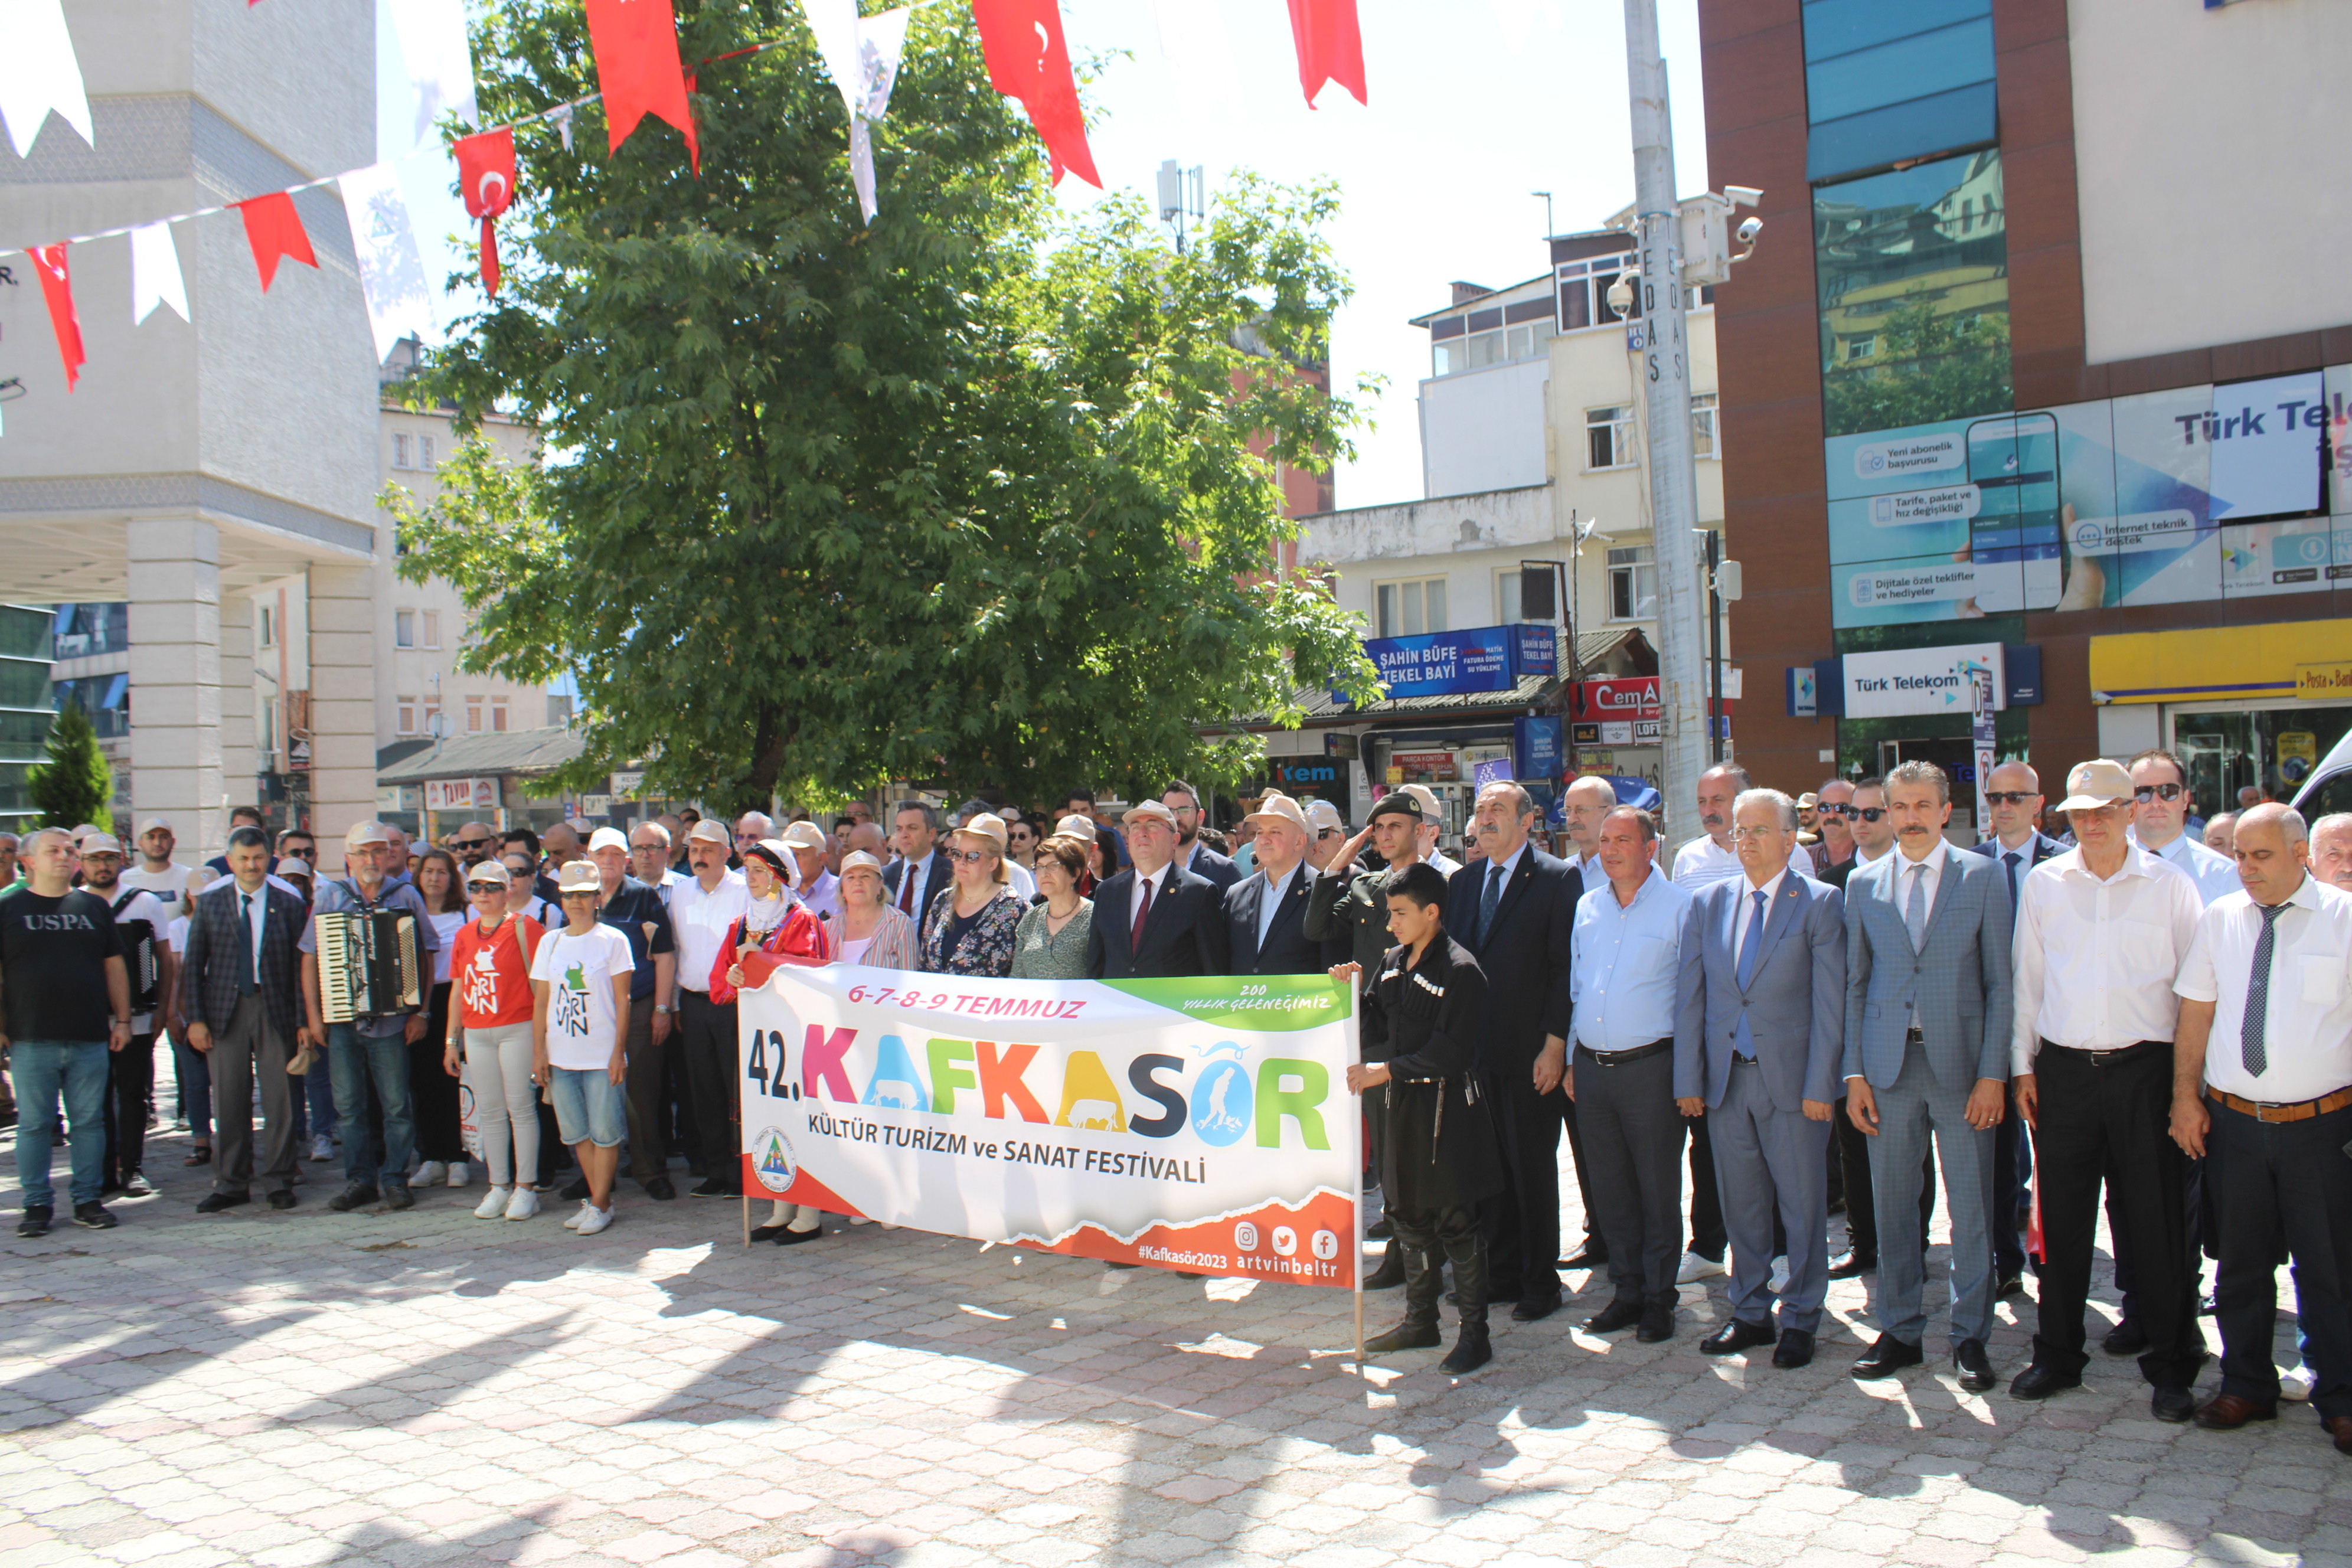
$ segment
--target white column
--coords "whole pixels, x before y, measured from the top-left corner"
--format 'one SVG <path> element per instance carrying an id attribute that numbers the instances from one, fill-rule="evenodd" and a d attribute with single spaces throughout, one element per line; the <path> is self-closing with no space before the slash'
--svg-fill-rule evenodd
<path id="1" fill-rule="evenodd" d="M 312 733 L 311 816 L 323 864 L 340 871 L 342 864 L 342 835 L 352 825 L 375 816 L 375 672 L 373 573 L 369 566 L 312 566 L 309 574 L 310 715 Z"/>
<path id="2" fill-rule="evenodd" d="M 230 806 L 257 804 L 255 759 L 256 724 L 253 705 L 253 602 L 248 593 L 233 591 L 222 595 L 219 606 L 220 750 L 223 787 Z"/>
<path id="3" fill-rule="evenodd" d="M 200 520 L 131 521 L 126 537 L 129 613 L 132 790 L 135 815 L 170 817 L 184 851 L 207 858 L 223 851 L 226 809 L 222 765 L 222 710 L 217 530 Z"/>

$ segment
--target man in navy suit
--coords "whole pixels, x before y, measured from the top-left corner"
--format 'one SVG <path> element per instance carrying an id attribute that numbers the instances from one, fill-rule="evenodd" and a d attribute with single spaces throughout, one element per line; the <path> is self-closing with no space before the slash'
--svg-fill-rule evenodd
<path id="1" fill-rule="evenodd" d="M 1178 842 L 1173 859 L 1182 868 L 1209 881 L 1221 891 L 1234 885 L 1241 878 L 1241 871 L 1232 859 L 1200 842 L 1199 832 L 1205 824 L 1203 808 L 1196 790 L 1185 781 L 1174 780 L 1164 789 L 1161 803 L 1173 816 L 1178 830 Z"/>
<path id="2" fill-rule="evenodd" d="M 887 900 L 909 917 L 919 930 L 931 901 L 950 881 L 953 874 L 945 857 L 938 853 L 935 846 L 944 824 L 938 808 L 919 800 L 902 801 L 894 814 L 893 841 L 901 857 L 883 872 Z"/>
<path id="3" fill-rule="evenodd" d="M 1245 820 L 1255 828 L 1255 871 L 1223 891 L 1222 905 L 1230 952 L 1230 974 L 1318 974 L 1348 957 L 1346 952 L 1327 953 L 1324 944 L 1305 935 L 1305 917 L 1312 872 L 1303 864 L 1309 831 L 1299 804 L 1278 793 L 1269 793 Z"/>
<path id="4" fill-rule="evenodd" d="M 1827 1155 L 1842 1058 L 1846 947 L 1842 893 L 1788 868 L 1798 828 L 1796 805 L 1779 790 L 1748 789 L 1735 800 L 1733 839 L 1742 875 L 1716 881 L 1696 893 L 1705 1026 L 1675 1039 L 1675 1090 L 1682 1114 L 1713 1122 L 1714 1170 L 1731 1255 L 1730 1321 L 1700 1345 L 1705 1354 L 1727 1354 L 1775 1342 L 1770 1283 L 1775 1215 L 1787 1238 L 1788 1284 L 1780 1294 L 1775 1367 L 1795 1368 L 1810 1363 L 1827 1285 Z"/>
<path id="5" fill-rule="evenodd" d="M 1160 801 L 1144 801 L 1129 808 L 1123 818 L 1132 865 L 1098 884 L 1087 942 L 1087 977 L 1102 980 L 1227 974 L 1230 959 L 1227 931 L 1216 886 L 1172 863 L 1179 834 L 1175 813 Z"/>
<path id="6" fill-rule="evenodd" d="M 1517 784 L 1499 783 L 1481 789 L 1474 809 L 1474 836 L 1485 858 L 1454 872 L 1450 879 L 1444 929 L 1476 957 L 1489 983 L 1481 1014 L 1478 1075 L 1482 1092 L 1488 1095 L 1502 1149 L 1506 1182 L 1502 1194 L 1482 1205 L 1482 1230 L 1488 1245 L 1490 1302 L 1516 1299 L 1512 1317 L 1524 1322 L 1548 1317 L 1563 1300 L 1558 1271 L 1559 1215 L 1557 1151 L 1569 1104 L 1561 1089 L 1573 985 L 1571 953 L 1575 912 L 1583 884 L 1576 869 L 1530 843 L 1538 811 L 1530 795 Z"/>
<path id="7" fill-rule="evenodd" d="M 1969 852 L 1995 859 L 2003 868 L 2013 914 L 2025 877 L 2040 863 L 2065 852 L 2064 847 L 2038 828 L 2044 800 L 2035 770 L 2023 762 L 2010 762 L 1994 768 L 1987 777 L 1986 793 L 1993 837 L 1969 847 Z M 2018 1218 L 2028 1204 L 2026 1184 L 2032 1173 L 2032 1147 L 2020 1117 L 2005 1117 L 1996 1130 L 1994 1168 L 1995 1202 L 1991 1216 L 1997 1296 L 2007 1296 L 2021 1291 L 2026 1261 Z"/>

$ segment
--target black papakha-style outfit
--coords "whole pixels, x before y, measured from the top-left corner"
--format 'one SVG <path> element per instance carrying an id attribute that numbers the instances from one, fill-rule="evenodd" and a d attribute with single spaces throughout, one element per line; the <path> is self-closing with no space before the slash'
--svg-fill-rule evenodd
<path id="1" fill-rule="evenodd" d="M 1487 980 L 1475 957 L 1441 931 L 1412 966 L 1403 945 L 1389 949 L 1366 993 L 1362 1033 L 1366 1057 L 1384 1057 L 1391 1077 L 1384 1110 L 1386 1123 L 1380 1179 L 1406 1274 L 1404 1323 L 1366 1345 L 1369 1352 L 1434 1346 L 1441 1285 L 1439 1249 L 1453 1265 L 1463 1334 L 1444 1369 L 1467 1371 L 1487 1360 L 1487 1264 L 1475 1206 L 1504 1185 L 1496 1132 L 1473 1069 Z"/>

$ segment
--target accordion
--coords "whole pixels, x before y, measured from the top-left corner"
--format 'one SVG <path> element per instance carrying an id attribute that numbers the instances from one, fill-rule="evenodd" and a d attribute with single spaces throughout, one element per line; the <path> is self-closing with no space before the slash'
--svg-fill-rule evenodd
<path id="1" fill-rule="evenodd" d="M 322 1015 L 327 1023 L 347 1023 L 362 1017 L 392 1016 L 416 1009 L 422 1005 L 424 974 L 416 916 L 402 910 L 319 912 L 317 952 Z"/>
<path id="2" fill-rule="evenodd" d="M 146 920 L 117 921 L 117 930 L 125 949 L 131 996 L 131 1012 L 135 1016 L 152 1015 L 162 1001 L 157 935 L 152 923 Z"/>

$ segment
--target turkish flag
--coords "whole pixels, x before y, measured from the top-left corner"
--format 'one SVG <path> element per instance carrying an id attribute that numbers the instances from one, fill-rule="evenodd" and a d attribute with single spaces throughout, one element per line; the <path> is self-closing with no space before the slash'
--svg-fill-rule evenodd
<path id="1" fill-rule="evenodd" d="M 86 357 L 71 292 L 67 244 L 61 242 L 31 247 L 27 252 L 37 268 L 67 376 L 69 393 L 74 389 Z"/>
<path id="2" fill-rule="evenodd" d="M 1022 100 L 1048 152 L 1056 184 L 1066 169 L 1100 189 L 1101 185 L 1087 141 L 1085 126 L 1056 0 L 971 0 L 993 89 Z"/>
<path id="3" fill-rule="evenodd" d="M 1334 81 L 1349 90 L 1360 103 L 1368 103 L 1366 79 L 1355 0 L 1287 0 L 1302 84 L 1310 110 L 1321 87 Z"/>
<path id="4" fill-rule="evenodd" d="M 492 220 L 511 204 L 517 181 L 516 154 L 511 127 L 459 138 L 453 146 L 467 212 L 481 222 L 479 256 L 481 274 L 488 294 L 497 295 L 501 275 Z"/>
<path id="5" fill-rule="evenodd" d="M 675 16 L 670 0 L 584 0 L 599 84 L 607 118 L 610 151 L 616 152 L 647 112 L 675 126 L 685 138 L 693 169 L 698 174 L 698 141 L 688 102 L 688 91 L 678 50 Z"/>
<path id="6" fill-rule="evenodd" d="M 283 191 L 262 195 L 235 205 L 240 214 L 265 294 L 272 285 L 280 256 L 316 268 L 318 263 L 290 194 Z"/>

